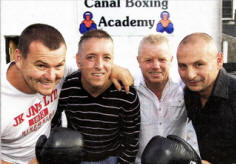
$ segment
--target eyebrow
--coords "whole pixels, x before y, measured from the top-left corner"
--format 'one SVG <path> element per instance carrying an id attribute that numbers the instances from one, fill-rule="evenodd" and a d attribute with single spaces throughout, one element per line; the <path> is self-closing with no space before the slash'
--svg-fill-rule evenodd
<path id="1" fill-rule="evenodd" d="M 38 61 L 34 62 L 34 64 L 40 64 L 49 65 L 49 64 L 41 60 L 36 60 Z M 65 63 L 65 59 L 62 60 L 62 61 L 57 64 L 58 65 Z"/>

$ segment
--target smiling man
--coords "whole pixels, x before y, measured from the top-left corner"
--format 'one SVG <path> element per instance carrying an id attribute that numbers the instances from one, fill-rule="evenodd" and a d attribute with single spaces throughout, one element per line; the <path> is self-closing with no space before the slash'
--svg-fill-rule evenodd
<path id="1" fill-rule="evenodd" d="M 183 39 L 178 47 L 177 53 L 178 67 L 179 73 L 186 86 L 184 93 L 185 102 L 188 115 L 192 122 L 196 132 L 198 140 L 200 153 L 203 160 L 208 160 L 201 162 L 205 164 L 209 162 L 213 164 L 229 164 L 236 163 L 236 158 L 235 154 L 236 150 L 236 95 L 236 78 L 228 73 L 222 68 L 223 62 L 223 54 L 217 51 L 217 48 L 211 36 L 205 33 L 194 33 L 187 36 Z"/>
<path id="2" fill-rule="evenodd" d="M 77 64 L 80 70 L 67 77 L 63 85 L 61 94 L 59 100 L 59 104 L 57 112 L 52 122 L 54 126 L 61 126 L 61 115 L 62 111 L 65 111 L 68 122 L 68 128 L 79 131 L 83 135 L 84 143 L 84 151 L 85 153 L 82 164 L 118 164 L 129 164 L 134 162 L 138 149 L 138 140 L 140 124 L 139 100 L 136 91 L 131 86 L 130 91 L 127 95 L 123 89 L 119 92 L 114 86 L 109 78 L 114 58 L 113 53 L 114 46 L 111 36 L 102 30 L 93 30 L 85 33 L 81 38 L 79 44 L 79 50 L 77 56 Z"/>
<path id="3" fill-rule="evenodd" d="M 66 51 L 66 44 L 62 35 L 58 30 L 50 26 L 42 24 L 35 24 L 27 27 L 21 34 L 18 47 L 15 52 L 15 60 L 9 64 L 2 77 L 1 90 L 1 105 L 2 103 L 1 112 L 1 155 L 2 163 L 29 163 L 27 162 L 38 163 L 33 158 L 35 157 L 34 146 L 39 136 L 43 134 L 48 135 L 50 131 L 50 122 L 56 110 L 61 84 L 60 82 L 64 75 Z"/>

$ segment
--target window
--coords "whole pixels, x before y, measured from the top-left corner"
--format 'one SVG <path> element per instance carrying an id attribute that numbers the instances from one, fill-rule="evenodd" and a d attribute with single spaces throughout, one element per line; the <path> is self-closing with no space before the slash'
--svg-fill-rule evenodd
<path id="1" fill-rule="evenodd" d="M 233 0 L 222 0 L 222 4 L 223 2 L 222 7 L 222 12 L 223 10 L 222 14 L 222 18 L 225 20 L 229 20 L 233 19 L 234 15 L 233 17 Z"/>
<path id="2" fill-rule="evenodd" d="M 5 36 L 5 40 L 6 44 L 4 45 L 6 45 L 5 50 L 6 48 L 6 63 L 8 63 L 13 60 L 14 60 L 14 52 L 18 44 L 19 36 Z"/>

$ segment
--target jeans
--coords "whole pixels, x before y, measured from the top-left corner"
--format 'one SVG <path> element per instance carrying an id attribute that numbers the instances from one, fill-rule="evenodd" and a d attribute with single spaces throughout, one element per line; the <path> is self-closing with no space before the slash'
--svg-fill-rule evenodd
<path id="1" fill-rule="evenodd" d="M 117 164 L 117 157 L 112 156 L 110 157 L 109 157 L 106 159 L 102 161 L 98 161 L 94 162 L 84 161 L 79 164 Z"/>

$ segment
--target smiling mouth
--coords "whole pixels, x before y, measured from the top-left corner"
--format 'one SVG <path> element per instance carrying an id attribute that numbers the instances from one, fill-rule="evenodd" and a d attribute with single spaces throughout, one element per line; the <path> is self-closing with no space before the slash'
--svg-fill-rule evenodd
<path id="1" fill-rule="evenodd" d="M 48 89 L 52 88 L 53 84 L 53 82 L 40 82 L 41 86 L 43 86 L 43 87 Z"/>
<path id="2" fill-rule="evenodd" d="M 200 82 L 198 81 L 190 81 L 188 82 L 190 86 L 195 86 Z"/>
<path id="3" fill-rule="evenodd" d="M 104 75 L 104 73 L 92 73 L 92 75 L 96 77 L 100 77 Z"/>
<path id="4" fill-rule="evenodd" d="M 154 76 L 159 75 L 161 75 L 161 72 L 150 72 L 150 74 Z"/>

